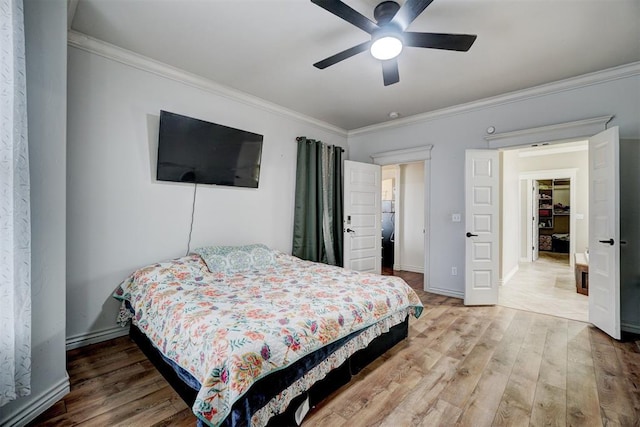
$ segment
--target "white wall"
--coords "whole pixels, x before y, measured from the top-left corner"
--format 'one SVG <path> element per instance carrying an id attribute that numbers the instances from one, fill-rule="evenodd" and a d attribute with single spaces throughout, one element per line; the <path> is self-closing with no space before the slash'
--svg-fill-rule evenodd
<path id="1" fill-rule="evenodd" d="M 394 179 L 395 179 L 396 175 L 396 173 L 397 165 L 386 165 L 381 167 L 381 180 Z M 385 200 L 389 200 L 393 199 L 394 198 L 390 198 Z M 385 198 L 383 196 L 383 201 Z"/>
<path id="2" fill-rule="evenodd" d="M 401 217 L 399 234 L 396 230 L 396 241 L 399 245 L 400 265 L 397 259 L 393 269 L 419 272 L 424 272 L 424 236 L 423 232 L 424 226 L 424 162 L 400 165 L 400 182 L 401 202 L 400 213 Z"/>
<path id="3" fill-rule="evenodd" d="M 500 278 L 504 281 L 508 280 L 513 273 L 518 269 L 518 265 L 520 252 L 519 248 L 520 225 L 520 216 L 518 215 L 520 202 L 520 193 L 519 166 L 517 151 L 513 150 L 508 150 L 501 153 L 502 164 L 501 195 L 501 205 L 502 209 L 501 220 L 501 269 Z"/>
<path id="4" fill-rule="evenodd" d="M 528 253 L 527 236 L 529 232 L 528 229 L 532 227 L 532 221 L 533 213 L 528 211 L 527 200 L 528 194 L 532 193 L 532 190 L 528 187 L 527 180 L 520 180 L 520 204 L 519 202 L 520 220 L 519 232 L 520 238 L 520 247 L 519 258 L 521 259 L 526 258 Z"/>
<path id="5" fill-rule="evenodd" d="M 619 126 L 622 139 L 640 136 L 640 98 L 637 91 L 640 86 L 640 75 L 635 73 L 597 83 L 581 84 L 573 88 L 563 88 L 550 93 L 533 94 L 525 98 L 509 98 L 495 103 L 485 102 L 471 108 L 460 108 L 450 113 L 425 115 L 423 120 L 403 122 L 387 127 L 376 127 L 350 133 L 349 140 L 350 160 L 369 162 L 371 154 L 397 149 L 416 147 L 433 144 L 430 177 L 431 177 L 430 226 L 428 233 L 430 244 L 429 264 L 431 269 L 429 278 L 431 286 L 444 289 L 454 295 L 462 296 L 464 288 L 464 272 L 460 267 L 458 276 L 451 276 L 449 268 L 453 265 L 464 266 L 465 254 L 464 220 L 459 223 L 452 223 L 450 212 L 464 212 L 464 154 L 466 149 L 480 149 L 489 147 L 484 138 L 488 126 L 494 126 L 498 132 L 526 129 L 611 114 L 615 115 L 609 126 Z"/>
<path id="6" fill-rule="evenodd" d="M 395 200 L 396 198 L 395 191 L 397 170 L 398 166 L 394 165 L 389 165 L 381 167 L 381 185 L 382 187 L 381 192 L 381 196 L 382 200 Z"/>
<path id="7" fill-rule="evenodd" d="M 24 2 L 27 79 L 28 136 L 31 189 L 32 279 L 32 360 L 31 395 L 16 400 L 0 408 L 0 425 L 23 425 L 61 398 L 68 391 L 69 383 L 66 371 L 65 338 L 65 287 L 66 131 L 66 97 L 67 5 L 65 0 L 29 0 Z"/>
<path id="8" fill-rule="evenodd" d="M 228 245 L 260 242 L 289 253 L 291 248 L 296 159 L 296 136 L 305 136 L 346 147 L 346 136 L 292 116 L 220 95 L 210 91 L 118 62 L 96 54 L 69 46 L 68 145 L 68 262 L 67 305 L 72 308 L 67 315 L 67 342 L 82 344 L 111 337 L 119 331 L 115 327 L 117 304 L 111 295 L 116 286 L 132 271 L 149 263 L 184 255 L 186 251 L 194 188 L 193 184 L 157 182 L 155 176 L 159 113 L 161 109 L 265 135 L 259 189 L 206 186 L 198 186 L 191 248 L 220 244 Z"/>

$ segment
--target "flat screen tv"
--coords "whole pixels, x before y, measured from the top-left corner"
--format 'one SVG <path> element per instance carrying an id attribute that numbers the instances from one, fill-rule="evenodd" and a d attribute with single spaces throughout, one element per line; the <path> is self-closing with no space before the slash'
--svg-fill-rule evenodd
<path id="1" fill-rule="evenodd" d="M 161 110 L 160 118 L 157 171 L 157 180 L 162 181 L 184 182 L 258 188 L 263 136 L 253 133 Z"/>

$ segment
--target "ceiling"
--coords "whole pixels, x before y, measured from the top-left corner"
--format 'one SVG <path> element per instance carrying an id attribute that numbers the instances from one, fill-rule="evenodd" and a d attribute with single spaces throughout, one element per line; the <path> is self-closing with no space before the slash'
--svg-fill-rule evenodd
<path id="1" fill-rule="evenodd" d="M 371 38 L 368 34 L 306 0 L 76 0 L 70 0 L 74 8 L 71 29 L 187 71 L 346 130 L 351 130 L 391 120 L 388 114 L 393 111 L 404 117 L 436 110 L 633 62 L 640 61 L 640 0 L 436 0 L 409 26 L 408 31 L 477 34 L 476 42 L 467 53 L 406 47 L 398 59 L 400 83 L 383 87 L 381 64 L 366 51 L 322 71 L 311 64 Z M 344 0 L 348 5 L 373 20 L 373 9 L 381 0 Z"/>

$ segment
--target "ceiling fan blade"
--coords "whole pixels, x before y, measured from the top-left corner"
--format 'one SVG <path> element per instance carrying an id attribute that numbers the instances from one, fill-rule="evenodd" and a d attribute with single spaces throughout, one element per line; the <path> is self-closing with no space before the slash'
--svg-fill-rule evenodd
<path id="1" fill-rule="evenodd" d="M 392 60 L 381 61 L 382 63 L 383 74 L 384 86 L 387 86 L 399 82 L 399 77 L 398 64 L 397 59 L 390 59 Z"/>
<path id="2" fill-rule="evenodd" d="M 428 33 L 406 32 L 404 34 L 404 44 L 408 46 L 449 50 L 460 51 L 468 51 L 475 41 L 477 37 L 476 35 L 462 34 Z"/>
<path id="3" fill-rule="evenodd" d="M 310 0 L 315 4 L 368 33 L 371 34 L 380 28 L 377 24 L 339 0 Z"/>
<path id="4" fill-rule="evenodd" d="M 349 58 L 357 54 L 369 49 L 371 42 L 372 41 L 368 41 L 350 48 L 343 51 L 327 58 L 314 64 L 315 68 L 324 69 L 341 61 Z"/>
<path id="5" fill-rule="evenodd" d="M 433 0 L 407 0 L 401 7 L 391 21 L 391 23 L 400 27 L 403 31 L 407 29 L 410 24 L 424 11 L 425 8 L 431 4 Z"/>

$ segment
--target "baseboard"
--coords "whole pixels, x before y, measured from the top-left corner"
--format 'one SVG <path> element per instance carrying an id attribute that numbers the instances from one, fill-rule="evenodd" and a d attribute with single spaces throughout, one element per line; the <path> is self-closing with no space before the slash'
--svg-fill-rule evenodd
<path id="1" fill-rule="evenodd" d="M 519 269 L 519 265 L 515 265 L 513 269 L 508 273 L 499 281 L 499 285 L 501 286 L 505 284 L 516 274 Z"/>
<path id="2" fill-rule="evenodd" d="M 455 298 L 464 299 L 464 292 L 462 291 L 455 291 L 447 289 L 429 287 L 424 291 L 431 293 Z"/>
<path id="3" fill-rule="evenodd" d="M 115 326 L 114 327 L 88 333 L 71 336 L 66 338 L 66 351 L 73 349 L 96 343 L 128 335 L 129 329 L 125 327 Z"/>
<path id="4" fill-rule="evenodd" d="M 26 425 L 48 409 L 70 392 L 70 384 L 68 375 L 65 371 L 65 377 L 57 383 L 37 396 L 31 396 L 28 404 L 17 412 L 7 419 L 0 419 L 0 425 L 10 427 L 16 426 L 17 427 Z"/>
<path id="5" fill-rule="evenodd" d="M 406 271 L 418 273 L 423 273 L 424 275 L 424 268 L 422 267 L 407 265 L 394 264 L 393 268 L 395 272 L 396 271 Z"/>
<path id="6" fill-rule="evenodd" d="M 621 330 L 623 331 L 632 333 L 640 335 L 640 326 L 638 325 L 634 325 L 622 322 L 621 325 Z"/>

